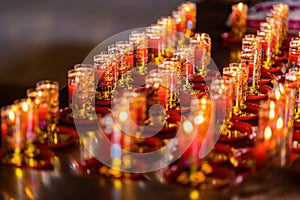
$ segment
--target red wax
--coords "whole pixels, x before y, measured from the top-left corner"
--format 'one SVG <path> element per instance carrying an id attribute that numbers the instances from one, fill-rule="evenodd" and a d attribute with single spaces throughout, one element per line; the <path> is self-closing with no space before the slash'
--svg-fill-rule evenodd
<path id="1" fill-rule="evenodd" d="M 44 121 L 46 120 L 46 116 L 48 112 L 48 103 L 46 102 L 42 102 L 39 107 L 39 119 L 40 121 Z"/>
<path id="2" fill-rule="evenodd" d="M 69 84 L 68 87 L 69 101 L 73 102 L 72 101 L 72 100 L 74 92 L 76 92 L 76 86 Z"/>
<path id="3" fill-rule="evenodd" d="M 127 55 L 126 53 L 125 61 L 128 65 L 129 66 L 128 70 L 132 70 L 133 68 L 134 63 L 133 62 L 133 53 L 128 53 Z"/>
<path id="4" fill-rule="evenodd" d="M 148 48 L 151 49 L 152 53 L 157 54 L 160 52 L 160 45 L 161 41 L 162 40 L 158 39 L 149 38 L 148 41 Z"/>
<path id="5" fill-rule="evenodd" d="M 300 65 L 300 56 L 299 54 L 295 54 L 289 53 L 288 63 L 288 67 L 291 68 L 298 67 L 296 66 Z"/>
<path id="6" fill-rule="evenodd" d="M 95 69 L 95 77 L 97 81 L 98 79 L 98 85 L 101 86 L 103 82 L 105 74 L 105 69 Z"/>
<path id="7" fill-rule="evenodd" d="M 167 103 L 167 91 L 166 87 L 161 87 L 163 86 L 159 87 L 158 91 L 159 103 L 159 104 L 164 106 L 165 107 Z"/>
<path id="8" fill-rule="evenodd" d="M 2 122 L 1 125 L 2 138 L 3 140 L 6 136 L 7 132 L 7 126 L 6 122 Z"/>
<path id="9" fill-rule="evenodd" d="M 274 42 L 270 42 L 264 41 L 262 43 L 262 48 L 264 53 L 263 58 L 266 59 L 267 57 L 271 57 L 273 53 L 274 46 Z"/>
<path id="10" fill-rule="evenodd" d="M 191 62 L 187 62 L 183 64 L 182 67 L 181 71 L 184 72 L 186 73 L 184 74 L 192 75 L 193 73 L 193 66 Z"/>
<path id="11" fill-rule="evenodd" d="M 260 165 L 259 166 L 264 164 L 266 161 L 266 152 L 268 149 L 267 145 L 263 142 L 260 143 L 256 145 L 258 146 L 255 147 L 255 151 L 256 165 Z"/>

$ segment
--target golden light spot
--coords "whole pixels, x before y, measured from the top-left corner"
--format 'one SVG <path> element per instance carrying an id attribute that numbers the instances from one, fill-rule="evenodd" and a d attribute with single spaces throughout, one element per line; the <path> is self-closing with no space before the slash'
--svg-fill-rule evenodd
<path id="1" fill-rule="evenodd" d="M 285 90 L 283 84 L 280 83 L 279 85 L 279 89 L 282 94 L 284 94 Z"/>
<path id="2" fill-rule="evenodd" d="M 153 87 L 154 85 L 154 88 L 158 88 L 159 87 L 159 83 L 154 83 Z"/>
<path id="3" fill-rule="evenodd" d="M 34 199 L 33 193 L 32 193 L 30 189 L 26 187 L 24 190 L 27 196 L 30 200 Z"/>
<path id="4" fill-rule="evenodd" d="M 10 121 L 14 121 L 15 119 L 15 113 L 11 110 L 9 110 L 8 116 Z"/>
<path id="5" fill-rule="evenodd" d="M 119 118 L 122 122 L 123 122 L 127 120 L 128 118 L 128 113 L 126 111 L 122 111 L 121 113 L 120 111 Z"/>
<path id="6" fill-rule="evenodd" d="M 28 105 L 27 102 L 23 102 L 22 105 L 22 110 L 25 112 L 27 112 L 29 108 L 28 109 Z"/>
<path id="7" fill-rule="evenodd" d="M 238 2 L 237 8 L 238 6 L 238 10 L 242 11 L 243 10 L 243 6 L 244 6 L 242 2 L 240 2 L 239 4 Z"/>
<path id="8" fill-rule="evenodd" d="M 274 101 L 270 101 L 270 109 L 274 109 L 275 108 L 275 104 Z"/>
<path id="9" fill-rule="evenodd" d="M 200 115 L 197 115 L 194 120 L 194 123 L 197 125 L 202 124 L 204 121 L 204 117 Z"/>
<path id="10" fill-rule="evenodd" d="M 189 196 L 191 200 L 195 200 L 200 198 L 199 197 L 200 195 L 198 190 L 193 190 L 191 191 Z"/>
<path id="11" fill-rule="evenodd" d="M 283 127 L 283 121 L 282 117 L 280 117 L 277 119 L 276 126 L 277 129 L 282 129 Z"/>
<path id="12" fill-rule="evenodd" d="M 122 184 L 121 180 L 117 180 L 117 179 L 113 181 L 114 188 L 120 190 L 122 188 Z"/>
<path id="13" fill-rule="evenodd" d="M 23 177 L 23 173 L 21 169 L 20 168 L 16 168 L 15 173 L 16 177 L 21 178 Z"/>
<path id="14" fill-rule="evenodd" d="M 269 112 L 269 117 L 270 119 L 274 119 L 275 117 L 275 110 L 271 109 Z"/>
<path id="15" fill-rule="evenodd" d="M 112 165 L 112 166 L 118 168 L 121 164 L 121 159 L 119 158 L 115 158 L 114 160 L 113 158 Z"/>
<path id="16" fill-rule="evenodd" d="M 275 93 L 275 99 L 278 100 L 280 99 L 281 95 L 280 91 L 278 90 L 276 90 Z"/>
<path id="17" fill-rule="evenodd" d="M 264 135 L 265 140 L 270 140 L 270 139 L 272 136 L 272 131 L 270 127 L 268 126 L 265 128 Z"/>
<path id="18" fill-rule="evenodd" d="M 123 162 L 125 167 L 131 167 L 132 166 L 131 161 L 131 157 L 127 155 L 126 154 L 123 158 Z"/>
<path id="19" fill-rule="evenodd" d="M 190 133 L 191 133 L 193 129 L 193 125 L 189 120 L 185 120 L 187 121 L 184 121 L 183 126 L 185 132 L 189 134 Z"/>

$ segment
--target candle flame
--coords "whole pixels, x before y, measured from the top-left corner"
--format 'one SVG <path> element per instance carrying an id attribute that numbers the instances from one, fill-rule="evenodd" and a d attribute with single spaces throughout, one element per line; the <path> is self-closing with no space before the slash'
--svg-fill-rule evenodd
<path id="1" fill-rule="evenodd" d="M 283 84 L 281 82 L 279 85 L 279 89 L 282 94 L 284 94 L 285 89 L 284 88 Z"/>
<path id="2" fill-rule="evenodd" d="M 29 111 L 28 110 L 28 104 L 25 102 L 23 102 L 22 105 L 22 110 L 25 112 Z"/>
<path id="3" fill-rule="evenodd" d="M 11 110 L 9 110 L 8 116 L 10 120 L 10 121 L 14 121 L 15 119 L 15 113 Z"/>
<path id="4" fill-rule="evenodd" d="M 197 34 L 195 34 L 197 41 L 198 42 L 202 41 L 201 40 L 201 36 L 198 32 Z"/>
<path id="5" fill-rule="evenodd" d="M 265 128 L 264 135 L 265 140 L 270 140 L 270 139 L 272 136 L 272 131 L 270 127 L 271 126 L 268 126 Z"/>
<path id="6" fill-rule="evenodd" d="M 277 129 L 282 129 L 283 127 L 283 121 L 282 117 L 280 117 L 277 119 L 276 126 Z"/>
<path id="7" fill-rule="evenodd" d="M 194 123 L 197 125 L 202 124 L 204 121 L 204 117 L 201 115 L 197 115 L 194 120 Z"/>
<path id="8" fill-rule="evenodd" d="M 193 124 L 188 120 L 186 120 L 185 122 L 184 120 L 183 127 L 185 132 L 189 134 L 192 132 L 193 128 Z"/>
<path id="9" fill-rule="evenodd" d="M 242 2 L 240 2 L 239 4 L 238 2 L 237 8 L 238 6 L 238 10 L 242 11 L 243 10 L 243 6 L 244 6 Z"/>
<path id="10" fill-rule="evenodd" d="M 275 99 L 278 100 L 280 99 L 281 95 L 280 91 L 279 90 L 275 90 Z"/>
<path id="11" fill-rule="evenodd" d="M 275 110 L 274 109 L 270 109 L 269 113 L 269 117 L 270 119 L 274 119 L 275 117 Z"/>
<path id="12" fill-rule="evenodd" d="M 270 109 L 275 109 L 275 105 L 274 101 L 270 101 Z"/>
<path id="13" fill-rule="evenodd" d="M 120 111 L 119 118 L 122 122 L 126 121 L 128 117 L 128 113 L 126 111 L 122 111 L 121 113 Z"/>

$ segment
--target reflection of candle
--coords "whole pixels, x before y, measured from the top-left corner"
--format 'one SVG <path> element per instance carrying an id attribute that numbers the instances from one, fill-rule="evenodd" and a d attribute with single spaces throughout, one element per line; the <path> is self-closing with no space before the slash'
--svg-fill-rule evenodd
<path id="1" fill-rule="evenodd" d="M 68 88 L 69 100 L 69 106 L 72 107 L 72 103 L 73 95 L 76 91 L 76 86 L 73 84 L 68 84 Z"/>
<path id="2" fill-rule="evenodd" d="M 271 126 L 267 126 L 264 130 L 264 137 L 263 141 L 257 144 L 256 149 L 256 163 L 257 165 L 261 165 L 265 163 L 267 158 L 267 153 L 270 149 L 271 145 L 270 146 L 270 142 L 272 135 L 272 131 L 270 127 Z"/>

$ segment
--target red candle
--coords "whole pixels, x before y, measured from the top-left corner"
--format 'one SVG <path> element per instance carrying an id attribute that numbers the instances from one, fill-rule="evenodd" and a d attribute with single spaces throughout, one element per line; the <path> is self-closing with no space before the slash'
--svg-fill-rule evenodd
<path id="1" fill-rule="evenodd" d="M 95 72 L 95 77 L 97 81 L 98 79 L 98 86 L 100 86 L 100 88 L 103 84 L 105 73 L 105 69 L 96 69 L 94 70 Z"/>
<path id="2" fill-rule="evenodd" d="M 299 54 L 295 54 L 291 52 L 289 52 L 288 65 L 289 68 L 294 68 L 298 66 L 300 66 L 300 56 Z"/>
<path id="3" fill-rule="evenodd" d="M 262 43 L 263 54 L 262 57 L 263 55 L 263 60 L 266 60 L 267 57 L 272 57 L 273 53 L 274 46 L 274 42 L 272 41 L 263 40 Z"/>
<path id="4" fill-rule="evenodd" d="M 129 67 L 128 66 L 128 70 L 132 70 L 134 65 L 133 60 L 134 62 L 133 57 L 133 53 L 127 53 L 125 58 L 125 62 L 127 63 Z"/>
<path id="5" fill-rule="evenodd" d="M 69 101 L 69 103 L 72 103 L 73 95 L 76 91 L 76 86 L 72 84 L 69 84 L 68 87 Z"/>
<path id="6" fill-rule="evenodd" d="M 39 111 L 39 118 L 41 121 L 45 121 L 46 120 L 46 116 L 48 112 L 48 104 L 47 102 L 43 102 L 40 104 Z"/>
<path id="7" fill-rule="evenodd" d="M 148 41 L 148 47 L 152 54 L 154 54 L 155 57 L 157 57 L 157 56 L 160 51 L 160 41 L 161 43 L 160 37 L 154 37 L 156 38 L 152 37 L 154 38 L 149 38 Z"/>

